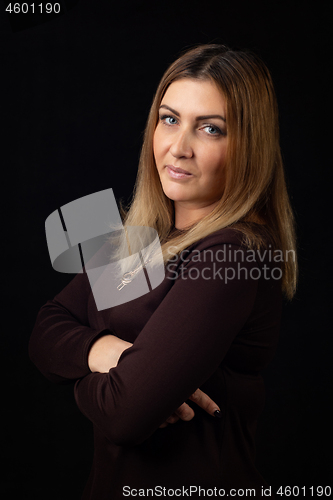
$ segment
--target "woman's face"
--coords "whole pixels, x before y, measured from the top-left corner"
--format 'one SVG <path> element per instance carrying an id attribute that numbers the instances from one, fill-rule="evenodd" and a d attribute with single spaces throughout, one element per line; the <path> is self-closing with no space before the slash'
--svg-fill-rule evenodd
<path id="1" fill-rule="evenodd" d="M 221 197 L 224 189 L 224 169 L 228 140 L 226 132 L 226 102 L 220 91 L 213 82 L 183 78 L 172 83 L 168 88 L 162 100 L 159 112 L 159 120 L 153 137 L 153 147 L 156 165 L 165 195 L 175 202 L 175 208 L 180 206 L 192 209 L 204 209 L 215 206 Z"/>

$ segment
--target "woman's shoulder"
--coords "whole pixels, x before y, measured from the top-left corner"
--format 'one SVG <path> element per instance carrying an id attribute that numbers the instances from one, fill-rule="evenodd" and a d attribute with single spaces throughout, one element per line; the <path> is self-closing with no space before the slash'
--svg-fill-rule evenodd
<path id="1" fill-rule="evenodd" d="M 238 246 L 248 251 L 251 247 L 251 240 L 261 243 L 259 246 L 266 247 L 271 243 L 270 233 L 264 225 L 256 223 L 248 223 L 245 225 L 229 226 L 218 230 L 211 233 L 196 242 L 189 247 L 189 250 L 192 249 L 200 250 L 215 246 L 225 246 L 223 245 Z M 253 238 L 248 238 L 250 234 Z"/>
<path id="2" fill-rule="evenodd" d="M 226 227 L 213 232 L 202 238 L 192 245 L 196 247 L 204 247 L 222 244 L 228 244 L 241 246 L 244 245 L 244 233 L 240 230 L 236 228 L 232 227 Z"/>
<path id="3" fill-rule="evenodd" d="M 243 232 L 236 228 L 230 227 L 226 227 L 211 233 L 201 240 L 203 242 L 211 242 L 212 244 L 217 243 L 223 243 L 241 245 L 243 244 L 244 236 Z"/>

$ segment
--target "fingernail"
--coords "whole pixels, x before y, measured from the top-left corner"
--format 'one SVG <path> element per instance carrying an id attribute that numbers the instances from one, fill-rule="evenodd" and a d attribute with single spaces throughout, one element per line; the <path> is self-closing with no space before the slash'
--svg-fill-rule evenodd
<path id="1" fill-rule="evenodd" d="M 222 414 L 220 410 L 216 410 L 215 412 L 214 410 L 214 416 L 220 419 L 222 418 Z"/>

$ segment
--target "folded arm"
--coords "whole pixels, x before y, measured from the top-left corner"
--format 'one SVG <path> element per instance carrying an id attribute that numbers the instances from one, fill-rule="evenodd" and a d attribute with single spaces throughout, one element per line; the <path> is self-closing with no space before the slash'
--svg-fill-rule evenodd
<path id="1" fill-rule="evenodd" d="M 93 300 L 90 286 L 86 273 L 80 273 L 52 300 L 43 305 L 38 313 L 29 344 L 29 354 L 30 358 L 44 376 L 53 382 L 59 382 L 74 381 L 91 373 L 88 363 L 88 354 L 93 343 L 102 336 L 114 333 L 110 329 L 102 328 L 90 328 L 87 313 L 88 309 L 87 305 L 89 300 Z"/>
<path id="2" fill-rule="evenodd" d="M 251 312 L 255 299 L 257 287 L 257 281 L 240 277 L 226 282 L 226 268 L 236 270 L 237 262 L 220 263 L 214 258 L 215 262 L 193 261 L 187 263 L 181 277 L 178 277 L 171 289 L 138 336 L 133 345 L 122 353 L 116 366 L 107 373 L 92 373 L 75 383 L 75 398 L 80 409 L 109 439 L 119 445 L 135 445 L 144 441 L 185 401 L 214 373 L 223 359 L 235 337 L 245 323 Z M 211 248 L 215 251 L 222 250 L 225 244 L 217 243 Z M 254 263 L 242 262 L 242 266 L 250 270 Z M 221 270 L 217 272 L 216 264 Z"/>

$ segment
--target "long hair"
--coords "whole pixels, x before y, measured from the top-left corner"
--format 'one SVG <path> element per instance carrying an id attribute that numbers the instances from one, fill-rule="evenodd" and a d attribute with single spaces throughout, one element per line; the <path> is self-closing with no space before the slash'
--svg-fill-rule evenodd
<path id="1" fill-rule="evenodd" d="M 295 294 L 297 277 L 296 244 L 293 215 L 287 191 L 279 141 L 278 107 L 270 73 L 259 57 L 249 51 L 236 51 L 219 44 L 204 44 L 187 50 L 166 70 L 159 84 L 151 106 L 146 126 L 132 202 L 124 221 L 125 226 L 148 226 L 157 230 L 162 246 L 164 263 L 172 257 L 176 248 L 179 253 L 193 243 L 222 228 L 231 227 L 242 232 L 245 242 L 249 248 L 259 248 L 266 243 L 265 232 L 275 248 L 281 250 L 284 256 L 292 252 L 293 259 L 282 259 L 282 287 L 289 300 Z M 174 203 L 164 194 L 157 170 L 153 152 L 153 137 L 158 121 L 158 112 L 163 96 L 171 83 L 184 78 L 211 81 L 217 85 L 226 100 L 226 112 L 228 147 L 225 168 L 225 185 L 222 197 L 212 212 L 183 232 L 170 233 L 174 223 Z M 257 231 L 253 222 L 260 223 L 264 231 Z"/>

